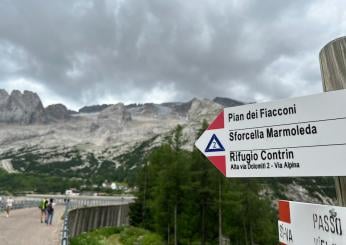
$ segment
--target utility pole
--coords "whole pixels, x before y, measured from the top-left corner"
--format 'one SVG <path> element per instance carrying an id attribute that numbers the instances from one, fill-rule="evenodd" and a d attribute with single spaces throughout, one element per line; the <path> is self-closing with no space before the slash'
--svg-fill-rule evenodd
<path id="1" fill-rule="evenodd" d="M 346 89 L 346 37 L 341 37 L 330 42 L 324 46 L 320 52 L 319 59 L 320 57 L 320 65 L 322 77 L 323 85 L 324 92 L 342 89 Z M 346 206 L 346 177 L 335 177 L 335 183 L 338 203 L 342 206 Z M 346 105 L 334 105 L 337 106 L 346 106 Z M 346 164 L 346 163 L 339 163 L 342 164 Z"/>

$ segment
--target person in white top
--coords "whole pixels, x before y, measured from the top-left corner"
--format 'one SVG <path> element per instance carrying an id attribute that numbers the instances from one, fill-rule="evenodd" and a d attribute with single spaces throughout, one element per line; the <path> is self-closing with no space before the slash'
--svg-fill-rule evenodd
<path id="1" fill-rule="evenodd" d="M 10 211 L 12 208 L 14 200 L 10 197 L 8 197 L 6 201 L 6 217 L 9 217 L 10 213 Z"/>

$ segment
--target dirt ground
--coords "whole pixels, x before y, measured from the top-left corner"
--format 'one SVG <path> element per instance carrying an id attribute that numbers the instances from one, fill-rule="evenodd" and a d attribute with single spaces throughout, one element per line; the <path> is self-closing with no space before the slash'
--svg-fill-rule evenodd
<path id="1" fill-rule="evenodd" d="M 63 220 L 61 218 L 63 214 L 64 210 L 64 206 L 56 206 L 53 218 L 53 223 L 50 227 L 44 223 L 40 223 L 40 210 L 37 208 L 31 208 L 15 210 L 11 211 L 10 217 L 6 217 L 5 213 L 0 213 L 0 244 L 3 245 L 56 245 L 60 244 L 60 233 L 62 229 Z"/>

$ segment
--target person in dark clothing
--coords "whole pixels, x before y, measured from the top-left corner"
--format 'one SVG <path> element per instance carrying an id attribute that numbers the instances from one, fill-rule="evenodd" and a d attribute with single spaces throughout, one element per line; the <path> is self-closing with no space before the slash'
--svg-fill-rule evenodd
<path id="1" fill-rule="evenodd" d="M 50 199 L 50 200 L 47 206 L 47 217 L 46 224 L 48 225 L 52 225 L 52 221 L 54 212 L 54 206 L 53 199 Z"/>

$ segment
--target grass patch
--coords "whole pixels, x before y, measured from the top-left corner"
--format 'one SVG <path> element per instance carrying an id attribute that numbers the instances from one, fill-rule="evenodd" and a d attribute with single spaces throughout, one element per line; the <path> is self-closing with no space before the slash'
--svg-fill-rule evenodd
<path id="1" fill-rule="evenodd" d="M 164 244 L 163 240 L 159 235 L 143 229 L 134 227 L 118 228 L 109 227 L 107 228 L 101 228 L 81 235 L 71 239 L 71 245 L 136 245 L 160 245 Z"/>
<path id="2" fill-rule="evenodd" d="M 119 234 L 122 230 L 122 228 L 110 227 L 105 227 L 107 228 L 102 228 L 86 233 L 84 233 L 78 236 L 71 239 L 70 244 L 73 245 L 105 245 L 108 243 L 106 243 L 109 237 L 115 234 Z"/>
<path id="3" fill-rule="evenodd" d="M 122 245 L 132 245 L 136 244 L 143 245 L 161 245 L 164 243 L 159 235 L 140 228 L 132 227 L 128 227 L 130 228 L 126 228 L 119 234 L 120 238 L 120 241 Z"/>

